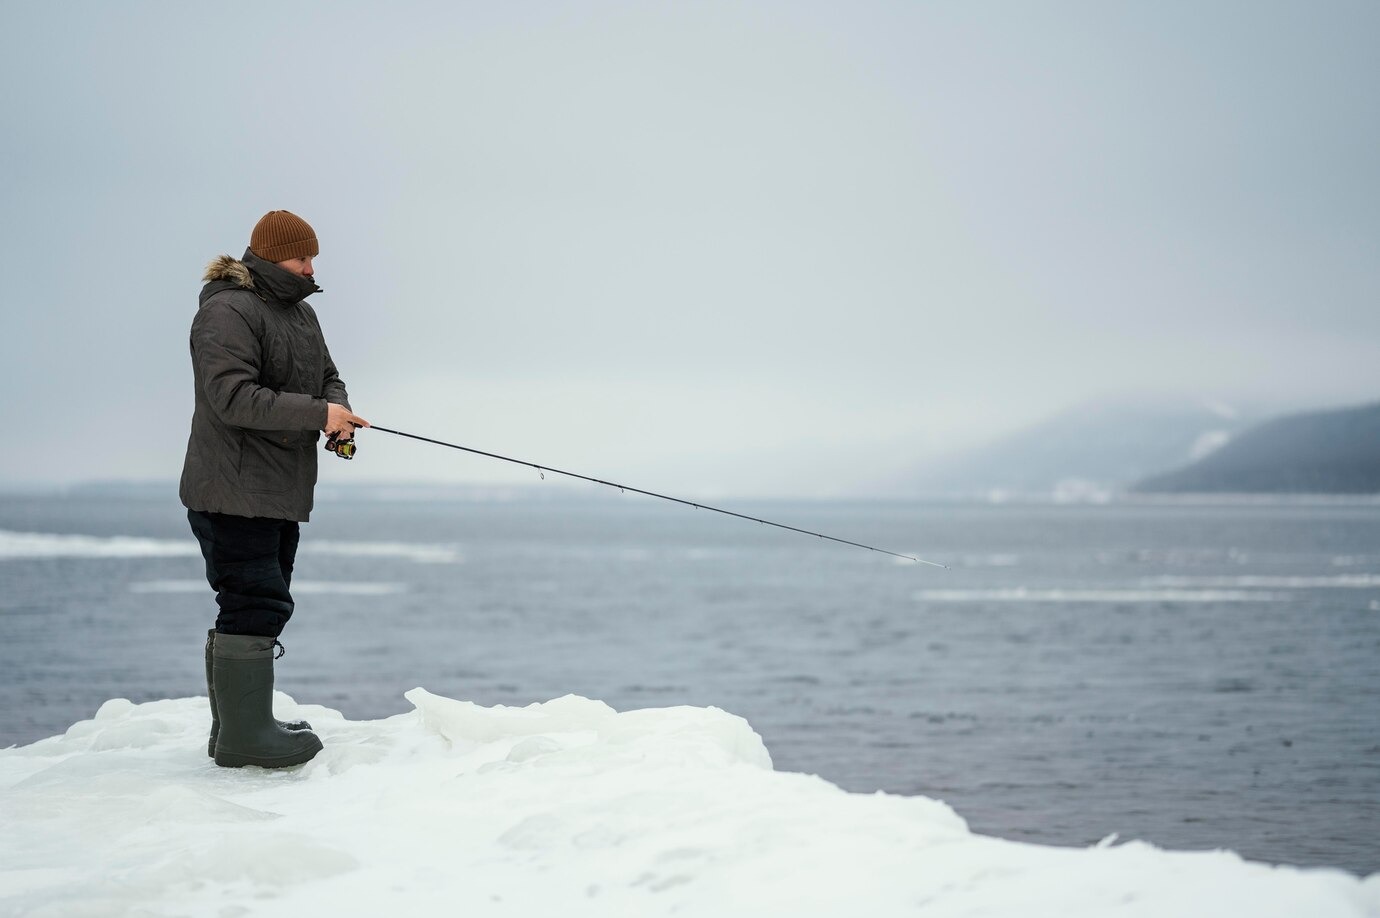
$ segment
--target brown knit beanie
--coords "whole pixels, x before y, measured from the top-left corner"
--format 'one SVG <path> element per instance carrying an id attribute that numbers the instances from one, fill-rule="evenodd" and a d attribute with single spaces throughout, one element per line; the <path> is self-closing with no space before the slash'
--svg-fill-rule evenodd
<path id="1" fill-rule="evenodd" d="M 313 229 L 305 220 L 286 210 L 274 210 L 264 215 L 255 226 L 251 234 L 250 248 L 254 255 L 267 261 L 276 262 L 319 254 L 319 245 Z"/>

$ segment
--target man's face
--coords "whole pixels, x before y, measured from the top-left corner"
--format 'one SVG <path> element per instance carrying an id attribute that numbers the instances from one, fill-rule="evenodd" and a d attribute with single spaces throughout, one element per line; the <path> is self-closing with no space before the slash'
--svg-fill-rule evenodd
<path id="1" fill-rule="evenodd" d="M 306 256 L 277 262 L 276 265 L 291 273 L 305 277 L 313 277 L 314 273 L 313 269 L 312 256 Z"/>

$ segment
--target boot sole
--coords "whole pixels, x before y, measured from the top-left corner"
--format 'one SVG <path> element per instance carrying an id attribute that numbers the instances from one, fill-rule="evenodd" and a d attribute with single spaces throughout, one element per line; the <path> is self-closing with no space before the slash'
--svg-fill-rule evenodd
<path id="1" fill-rule="evenodd" d="M 299 751 L 281 756 L 267 757 L 244 753 L 238 753 L 217 749 L 214 758 L 216 765 L 223 767 L 232 767 L 256 766 L 266 768 L 280 768 L 303 764 L 314 758 L 324 747 L 319 738 L 314 737 L 311 745 Z"/>

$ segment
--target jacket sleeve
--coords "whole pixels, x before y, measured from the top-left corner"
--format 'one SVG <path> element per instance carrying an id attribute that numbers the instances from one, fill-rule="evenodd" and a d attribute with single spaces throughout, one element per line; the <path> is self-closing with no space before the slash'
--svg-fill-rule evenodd
<path id="1" fill-rule="evenodd" d="M 326 400 L 301 393 L 283 393 L 261 386 L 258 381 L 262 362 L 262 344 L 245 318 L 228 303 L 212 300 L 199 309 L 191 328 L 191 347 L 194 370 L 212 409 L 224 423 L 241 428 L 265 430 L 321 429 L 327 420 Z"/>
<path id="2" fill-rule="evenodd" d="M 329 403 L 341 405 L 348 410 L 353 410 L 350 405 L 346 388 L 331 357 L 328 347 L 326 347 L 323 339 L 324 366 L 323 377 L 323 397 Z"/>

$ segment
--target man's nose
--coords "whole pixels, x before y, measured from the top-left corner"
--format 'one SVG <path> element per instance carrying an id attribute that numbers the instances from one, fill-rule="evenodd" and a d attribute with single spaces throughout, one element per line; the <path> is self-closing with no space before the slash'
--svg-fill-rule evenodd
<path id="1" fill-rule="evenodd" d="M 312 257 L 308 256 L 305 260 L 304 267 L 304 273 L 309 276 L 315 275 L 314 274 Z"/>

